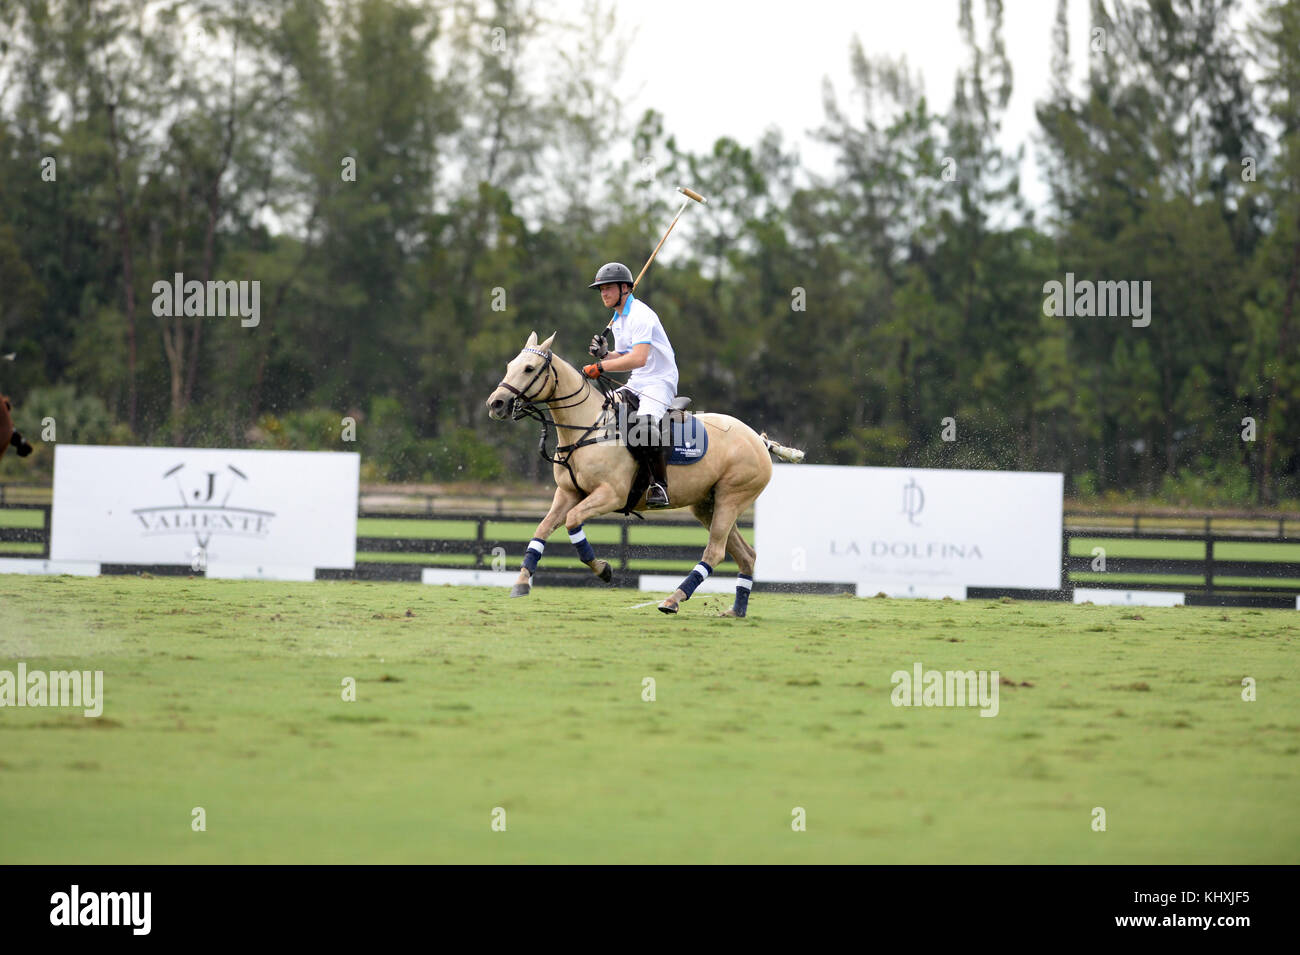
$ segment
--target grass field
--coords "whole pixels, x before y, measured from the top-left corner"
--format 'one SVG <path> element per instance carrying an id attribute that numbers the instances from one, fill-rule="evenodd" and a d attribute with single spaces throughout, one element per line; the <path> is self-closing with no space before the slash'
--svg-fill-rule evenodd
<path id="1" fill-rule="evenodd" d="M 160 578 L 0 578 L 0 669 L 98 669 L 104 672 L 104 713 L 96 720 L 70 709 L 0 708 L 0 862 L 918 862 L 1239 863 L 1300 861 L 1300 668 L 1296 612 L 1188 608 L 1142 609 L 983 601 L 953 602 L 755 595 L 746 621 L 713 618 L 730 598 L 699 595 L 674 619 L 641 605 L 658 596 L 623 590 L 537 589 L 528 600 L 508 600 L 502 590 L 343 582 L 288 584 Z M 997 717 L 984 719 L 975 708 L 893 707 L 891 675 L 920 661 L 926 669 L 997 669 L 1002 679 Z M 1245 675 L 1256 679 L 1258 700 L 1241 700 Z M 1094 806 L 1106 811 L 1107 831 L 1092 831 Z M 190 829 L 195 806 L 206 812 L 206 832 Z M 791 830 L 795 806 L 806 810 L 806 831 Z M 346 677 L 356 679 L 356 702 L 341 699 Z M 507 813 L 504 833 L 490 826 L 497 806 Z M 646 677 L 656 680 L 654 702 L 641 698 Z"/>

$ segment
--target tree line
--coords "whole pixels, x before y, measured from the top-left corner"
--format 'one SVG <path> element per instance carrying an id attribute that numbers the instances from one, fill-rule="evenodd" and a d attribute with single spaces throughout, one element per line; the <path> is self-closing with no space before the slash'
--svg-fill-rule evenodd
<path id="1" fill-rule="evenodd" d="M 1244 12 L 1233 0 L 1091 0 L 1087 36 L 1068 34 L 1068 0 L 1057 0 L 1050 88 L 1038 92 L 1034 141 L 1008 152 L 1000 132 L 1013 86 L 1001 0 L 953 2 L 965 51 L 948 111 L 934 112 L 904 59 L 868 55 L 855 38 L 846 45 L 852 86 L 825 90 L 817 137 L 836 157 L 829 174 L 804 168 L 795 144 L 777 129 L 748 144 L 723 136 L 702 154 L 682 149 L 656 110 L 628 116 L 618 97 L 622 53 L 612 7 L 595 0 L 572 19 L 525 0 L 414 3 L 403 0 L 0 0 L 0 355 L 0 388 L 14 396 L 17 426 L 34 439 L 52 417 L 60 441 L 360 450 L 367 478 L 397 480 L 543 478 L 533 429 L 487 422 L 482 402 L 529 331 L 558 332 L 558 351 L 575 362 L 607 317 L 586 286 L 599 263 L 618 258 L 637 270 L 671 216 L 678 182 L 706 192 L 710 205 L 639 290 L 664 320 L 695 408 L 733 413 L 823 463 L 1064 470 L 1071 494 L 1147 494 L 1188 501 L 1275 504 L 1300 498 L 1300 1 L 1266 0 Z M 158 313 L 156 286 L 179 275 L 187 282 L 257 282 L 261 320 Z M 1145 326 L 1122 315 L 1052 314 L 1047 286 L 1068 281 L 1149 288 Z M 1051 195 L 1040 209 L 1027 204 L 1018 179 L 1031 144 Z M 27 461 L 49 469 L 48 444 Z"/>

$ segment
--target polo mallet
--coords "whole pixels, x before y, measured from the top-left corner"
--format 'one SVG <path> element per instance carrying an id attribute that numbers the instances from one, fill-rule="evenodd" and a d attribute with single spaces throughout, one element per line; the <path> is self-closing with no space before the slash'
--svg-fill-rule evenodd
<path id="1" fill-rule="evenodd" d="M 688 188 L 678 186 L 677 191 L 686 197 L 669 226 L 633 283 L 632 287 L 634 291 L 660 250 L 679 219 L 689 205 L 693 201 L 703 204 L 707 203 L 707 199 L 697 192 Z M 606 327 L 605 332 L 613 324 L 612 316 Z"/>

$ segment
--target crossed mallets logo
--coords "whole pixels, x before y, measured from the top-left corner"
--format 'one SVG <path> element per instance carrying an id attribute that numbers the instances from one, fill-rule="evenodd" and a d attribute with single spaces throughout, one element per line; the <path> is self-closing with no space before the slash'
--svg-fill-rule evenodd
<path id="1" fill-rule="evenodd" d="M 224 470 L 204 470 L 189 466 L 182 462 L 164 472 L 163 479 L 174 483 L 179 504 L 135 509 L 132 513 L 138 518 L 147 534 L 193 533 L 198 547 L 205 552 L 214 533 L 226 533 L 238 536 L 265 537 L 269 531 L 274 512 L 243 507 L 231 507 L 229 502 L 234 492 L 250 483 L 248 475 L 229 463 Z"/>

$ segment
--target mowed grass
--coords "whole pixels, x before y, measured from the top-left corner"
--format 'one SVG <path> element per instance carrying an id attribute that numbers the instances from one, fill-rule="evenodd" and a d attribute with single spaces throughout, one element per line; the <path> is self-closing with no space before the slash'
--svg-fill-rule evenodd
<path id="1" fill-rule="evenodd" d="M 992 601 L 938 602 L 756 594 L 745 621 L 713 617 L 731 598 L 697 595 L 676 618 L 655 611 L 656 594 L 536 587 L 531 598 L 510 601 L 500 589 L 341 582 L 283 584 L 193 579 L 0 577 L 0 669 L 103 669 L 106 701 L 99 720 L 69 709 L 0 708 L 0 863 L 442 862 L 844 862 L 1295 863 L 1300 856 L 1300 711 L 1296 612 L 1185 608 L 1141 609 Z M 891 675 L 920 661 L 926 669 L 997 669 L 1003 679 L 996 718 L 970 708 L 894 707 Z M 1241 700 L 1245 676 L 1257 681 L 1257 701 Z M 1106 832 L 1092 831 L 1094 806 L 1106 810 Z M 206 832 L 190 828 L 195 806 L 206 810 Z M 356 679 L 356 702 L 342 701 L 342 682 Z M 807 831 L 791 830 L 795 807 L 806 811 Z M 495 808 L 505 809 L 506 831 L 491 829 Z M 655 701 L 643 701 L 644 679 L 655 680 Z"/>

